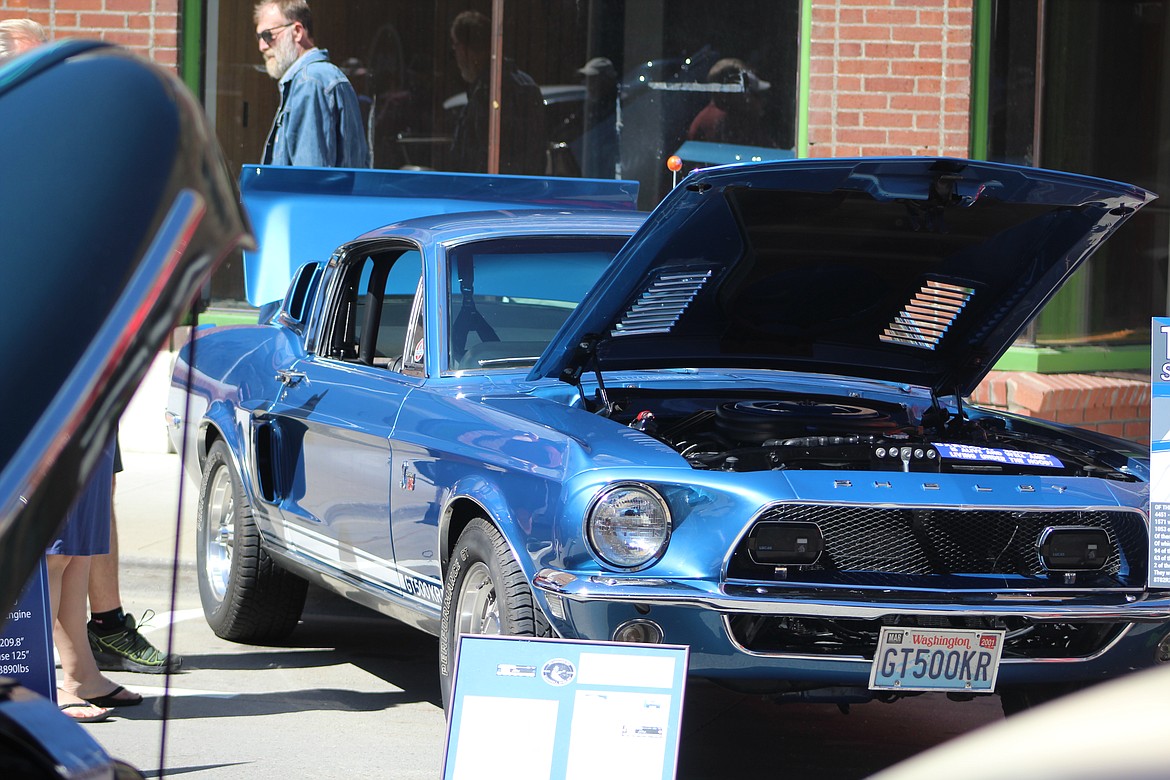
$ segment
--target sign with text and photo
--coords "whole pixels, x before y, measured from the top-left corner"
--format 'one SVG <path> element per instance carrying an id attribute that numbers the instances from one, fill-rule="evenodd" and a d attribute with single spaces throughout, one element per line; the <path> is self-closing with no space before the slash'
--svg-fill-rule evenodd
<path id="1" fill-rule="evenodd" d="M 687 647 L 541 639 L 521 637 L 461 636 L 449 715 L 443 780 L 469 780 L 487 777 L 507 777 L 511 780 L 621 780 L 666 780 L 675 777 L 688 657 Z"/>
<path id="2" fill-rule="evenodd" d="M 1153 318 L 1151 344 L 1152 364 L 1151 375 L 1152 387 L 1151 410 L 1150 529 L 1151 536 L 1149 584 L 1153 587 L 1170 587 L 1170 318 Z"/>

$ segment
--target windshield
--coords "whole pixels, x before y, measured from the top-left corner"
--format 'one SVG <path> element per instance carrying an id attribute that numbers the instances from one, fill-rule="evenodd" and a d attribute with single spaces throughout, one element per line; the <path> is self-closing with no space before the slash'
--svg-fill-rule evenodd
<path id="1" fill-rule="evenodd" d="M 454 370 L 532 366 L 572 311 L 592 287 L 628 237 L 622 236 L 578 236 L 572 237 L 510 239 L 478 242 L 455 248 L 448 255 L 449 366 Z"/>

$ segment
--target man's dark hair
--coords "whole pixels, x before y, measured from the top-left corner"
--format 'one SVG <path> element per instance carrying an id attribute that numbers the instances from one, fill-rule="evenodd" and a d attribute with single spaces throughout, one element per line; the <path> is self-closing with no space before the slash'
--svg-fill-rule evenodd
<path id="1" fill-rule="evenodd" d="M 477 11 L 467 9 L 456 16 L 451 27 L 451 34 L 454 39 L 472 51 L 489 51 L 491 46 L 491 22 L 487 16 Z"/>
<path id="2" fill-rule="evenodd" d="M 313 37 L 312 12 L 306 0 L 262 0 L 254 7 L 254 18 L 258 17 L 260 10 L 268 6 L 274 6 L 278 9 L 285 20 L 290 23 L 299 22 L 311 38 Z"/>

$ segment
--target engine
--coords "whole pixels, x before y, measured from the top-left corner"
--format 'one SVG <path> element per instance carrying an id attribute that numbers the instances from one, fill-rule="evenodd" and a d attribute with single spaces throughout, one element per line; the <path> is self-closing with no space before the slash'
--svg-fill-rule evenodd
<path id="1" fill-rule="evenodd" d="M 1073 440 L 1014 431 L 1007 419 L 981 414 L 974 418 L 936 405 L 916 415 L 903 405 L 878 401 L 820 397 L 727 398 L 670 397 L 632 393 L 615 404 L 615 418 L 672 446 L 696 469 L 735 471 L 802 469 L 1092 476 L 1131 481 L 1135 477 L 1101 460 L 1101 453 L 1077 445 Z"/>

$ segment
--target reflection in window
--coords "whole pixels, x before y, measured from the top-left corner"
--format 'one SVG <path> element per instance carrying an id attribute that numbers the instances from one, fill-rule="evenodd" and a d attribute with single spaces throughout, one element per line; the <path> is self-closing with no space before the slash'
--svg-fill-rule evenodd
<path id="1" fill-rule="evenodd" d="M 1170 32 L 1170 17 L 1163 4 L 1134 0 L 1078 0 L 1074 2 L 1044 3 L 999 0 L 994 4 L 988 133 L 990 158 L 1082 173 L 1136 184 L 1157 193 L 1170 189 L 1170 158 L 1163 121 L 1167 121 L 1166 79 L 1170 77 L 1170 60 L 1162 43 Z M 1144 208 L 1096 253 L 1050 302 L 1025 339 L 1042 346 L 1148 344 L 1150 316 L 1165 314 L 1167 295 L 1167 251 L 1170 223 L 1165 206 L 1158 200 Z M 1140 67 L 1133 68 L 1134 52 L 1144 53 Z M 1141 107 L 1142 121 L 1134 121 L 1136 107 Z M 1118 72 L 1132 73 L 1132 78 L 1115 78 Z M 1037 78 L 1037 60 L 1041 60 L 1042 78 Z"/>
<path id="2" fill-rule="evenodd" d="M 731 4 L 704 0 L 507 0 L 501 20 L 499 143 L 491 144 L 491 60 L 484 64 L 483 20 L 492 21 L 490 0 L 443 0 L 387 3 L 382 0 L 349 0 L 313 8 L 316 40 L 345 72 L 358 92 L 376 168 L 487 171 L 491 154 L 497 154 L 499 172 L 637 180 L 642 209 L 654 206 L 673 184 L 666 158 L 681 153 L 686 168 L 729 161 L 739 146 L 768 158 L 791 156 L 795 147 L 800 0 L 739 0 Z M 250 27 L 252 0 L 218 0 L 217 60 L 209 69 L 208 103 L 213 107 L 218 136 L 234 168 L 258 161 L 279 95 L 261 65 Z M 214 282 L 212 297 L 243 299 L 242 271 L 234 262 Z M 721 128 L 715 136 L 687 138 L 698 117 L 713 103 L 727 116 L 699 123 Z M 452 35 L 456 20 L 466 11 L 473 11 L 468 41 Z M 743 65 L 730 69 L 715 66 L 729 60 Z"/>
<path id="3" fill-rule="evenodd" d="M 448 168 L 459 171 L 540 175 L 546 172 L 547 137 L 541 91 L 537 83 L 510 58 L 504 58 L 497 74 L 492 71 L 491 19 L 486 15 L 470 9 L 457 15 L 451 26 L 451 46 L 460 75 L 467 86 L 465 92 L 446 101 L 444 105 L 457 114 Z M 498 78 L 500 105 L 498 155 L 494 149 L 489 149 L 489 137 L 491 130 L 493 81 Z"/>
<path id="4" fill-rule="evenodd" d="M 533 365 L 571 312 L 598 279 L 624 241 L 625 237 L 581 237 L 575 238 L 506 240 L 476 243 L 454 250 L 449 257 L 449 364 L 452 369 L 511 368 Z"/>

